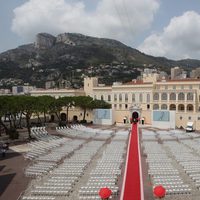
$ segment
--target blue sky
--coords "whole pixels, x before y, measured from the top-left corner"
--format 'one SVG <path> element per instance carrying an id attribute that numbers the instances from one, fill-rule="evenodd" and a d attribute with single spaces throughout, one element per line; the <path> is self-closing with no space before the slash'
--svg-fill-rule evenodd
<path id="1" fill-rule="evenodd" d="M 63 32 L 78 32 L 84 34 L 93 36 L 111 38 L 116 39 L 124 43 L 145 53 L 156 56 L 164 56 L 172 59 L 193 58 L 200 59 L 200 42 L 199 38 L 200 32 L 200 0 L 125 0 L 0 0 L 0 52 L 28 43 L 34 42 L 35 36 L 38 32 L 47 32 L 56 35 Z"/>

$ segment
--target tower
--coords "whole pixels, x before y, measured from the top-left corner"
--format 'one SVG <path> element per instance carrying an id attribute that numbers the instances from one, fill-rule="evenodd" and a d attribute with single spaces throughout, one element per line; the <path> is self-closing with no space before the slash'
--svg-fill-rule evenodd
<path id="1" fill-rule="evenodd" d="M 93 92 L 93 88 L 98 86 L 98 78 L 96 77 L 88 77 L 84 78 L 84 89 L 86 96 L 92 96 Z"/>

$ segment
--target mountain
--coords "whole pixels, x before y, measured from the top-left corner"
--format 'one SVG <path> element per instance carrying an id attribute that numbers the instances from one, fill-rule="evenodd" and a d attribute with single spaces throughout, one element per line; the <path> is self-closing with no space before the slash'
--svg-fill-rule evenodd
<path id="1" fill-rule="evenodd" d="M 131 69 L 141 68 L 148 66 L 154 67 L 169 72 L 170 68 L 176 66 L 180 66 L 185 67 L 186 70 L 191 68 L 200 66 L 200 60 L 185 60 L 175 61 L 162 57 L 155 57 L 144 54 L 137 50 L 127 46 L 118 41 L 110 39 L 91 37 L 74 33 L 66 33 L 60 34 L 56 37 L 47 33 L 41 33 L 37 34 L 35 43 L 20 46 L 15 49 L 9 50 L 0 54 L 0 85 L 4 86 L 5 79 L 15 79 L 42 87 L 46 81 L 54 81 L 58 83 L 60 82 L 57 80 L 66 80 L 72 83 L 77 83 L 79 88 L 83 79 L 80 78 L 82 74 L 89 75 L 96 75 L 100 76 L 109 83 L 108 79 L 112 82 L 111 78 L 108 78 L 108 75 L 112 77 L 112 71 L 116 76 L 115 80 L 121 79 L 125 81 L 130 80 L 140 73 L 136 69 L 134 74 L 124 73 L 124 68 L 131 72 Z M 105 66 L 110 66 L 109 73 L 105 73 Z"/>

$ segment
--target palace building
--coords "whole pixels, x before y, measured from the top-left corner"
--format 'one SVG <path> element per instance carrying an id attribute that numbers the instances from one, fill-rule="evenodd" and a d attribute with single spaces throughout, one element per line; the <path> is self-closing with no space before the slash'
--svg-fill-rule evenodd
<path id="1" fill-rule="evenodd" d="M 168 80 L 160 78 L 159 74 L 155 73 L 150 74 L 143 74 L 141 80 L 133 80 L 130 82 L 125 83 L 115 82 L 109 86 L 102 84 L 98 84 L 98 77 L 88 77 L 84 79 L 84 88 L 81 90 L 75 91 L 63 89 L 61 94 L 59 96 L 74 96 L 78 94 L 83 95 L 88 95 L 95 99 L 104 100 L 112 105 L 113 118 L 113 122 L 118 123 L 130 123 L 130 119 L 134 111 L 138 112 L 139 118 L 143 120 L 144 124 L 147 124 L 169 128 L 185 128 L 188 122 L 194 122 L 195 126 L 195 129 L 200 130 L 200 79 L 180 79 Z M 30 95 L 37 96 L 42 93 L 58 97 L 59 92 L 54 90 L 46 90 L 46 92 L 38 91 L 32 91 Z M 70 116 L 75 114 L 77 118 L 81 117 L 80 110 L 73 111 L 77 113 L 71 112 Z M 93 115 L 92 111 L 87 113 L 88 120 L 93 120 Z M 70 117 L 73 119 L 73 116 Z"/>

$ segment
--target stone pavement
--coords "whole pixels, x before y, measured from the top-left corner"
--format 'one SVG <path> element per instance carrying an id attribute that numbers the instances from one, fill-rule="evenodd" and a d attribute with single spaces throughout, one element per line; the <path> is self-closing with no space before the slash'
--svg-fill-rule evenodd
<path id="1" fill-rule="evenodd" d="M 24 157 L 19 153 L 15 152 L 11 150 L 8 150 L 5 157 L 4 158 L 0 157 L 0 200 L 17 200 L 21 192 L 25 190 L 29 181 L 29 179 L 25 177 L 23 169 L 27 166 L 28 162 L 24 160 Z"/>

